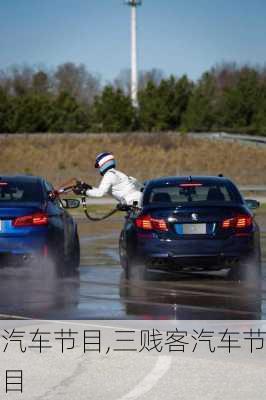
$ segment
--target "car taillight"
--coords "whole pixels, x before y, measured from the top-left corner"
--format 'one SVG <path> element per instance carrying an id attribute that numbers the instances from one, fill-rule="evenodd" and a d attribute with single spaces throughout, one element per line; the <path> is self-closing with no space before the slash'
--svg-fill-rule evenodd
<path id="1" fill-rule="evenodd" d="M 48 223 L 48 215 L 45 213 L 39 212 L 41 213 L 35 213 L 35 214 L 18 217 L 12 221 L 12 225 L 15 227 L 35 226 L 40 226 L 49 224 Z"/>
<path id="2" fill-rule="evenodd" d="M 143 215 L 139 217 L 138 217 L 135 222 L 137 227 L 144 230 L 151 230 L 164 231 L 168 231 L 168 227 L 166 221 L 162 219 L 159 219 L 153 218 L 149 215 Z"/>
<path id="3" fill-rule="evenodd" d="M 222 221 L 222 228 L 224 229 L 228 229 L 233 228 L 238 229 L 247 228 L 251 226 L 253 222 L 253 218 L 251 216 L 247 215 L 238 215 L 238 216 Z"/>

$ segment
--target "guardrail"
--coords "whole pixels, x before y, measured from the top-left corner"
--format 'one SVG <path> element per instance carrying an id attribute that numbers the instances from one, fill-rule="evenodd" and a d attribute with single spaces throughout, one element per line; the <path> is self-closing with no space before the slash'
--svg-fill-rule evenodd
<path id="1" fill-rule="evenodd" d="M 247 186 L 239 186 L 239 190 L 242 192 L 256 192 L 261 194 L 262 193 L 266 193 L 266 186 L 249 185 Z"/>
<path id="2" fill-rule="evenodd" d="M 257 145 L 266 145 L 266 136 L 244 135 L 246 134 L 233 133 L 231 134 L 223 132 L 211 133 L 204 132 L 194 133 L 192 132 L 187 135 L 192 138 L 203 139 L 218 140 L 229 141 L 233 142 L 236 141 L 256 144 Z M 30 137 L 47 138 L 66 135 L 69 137 L 73 137 L 81 139 L 89 137 L 112 137 L 124 137 L 129 132 L 125 133 L 68 133 L 64 134 L 60 133 L 14 133 L 0 133 L 0 141 L 8 138 L 26 138 Z M 152 133 L 144 132 L 134 132 L 133 135 L 148 136 Z M 180 132 L 168 132 L 169 134 L 174 135 L 180 135 Z"/>
<path id="3" fill-rule="evenodd" d="M 244 142 L 259 145 L 266 145 L 266 137 L 250 135 L 240 134 L 235 133 L 231 134 L 229 134 L 224 132 L 212 133 L 206 133 L 202 132 L 200 133 L 189 133 L 189 136 L 194 137 L 192 138 L 219 140 L 228 141 L 235 142 L 233 141 Z"/>
<path id="4" fill-rule="evenodd" d="M 262 204 L 266 204 L 266 186 L 252 185 L 249 185 L 245 186 L 240 186 L 239 188 L 244 198 L 251 198 L 258 201 Z"/>

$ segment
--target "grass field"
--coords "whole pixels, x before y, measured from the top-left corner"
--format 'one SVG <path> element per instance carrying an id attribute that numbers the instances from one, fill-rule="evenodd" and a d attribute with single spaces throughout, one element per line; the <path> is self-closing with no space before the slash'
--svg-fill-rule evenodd
<path id="1" fill-rule="evenodd" d="M 99 176 L 94 167 L 95 154 L 104 151 L 112 151 L 118 161 L 118 168 L 142 181 L 154 177 L 169 175 L 198 174 L 216 174 L 221 173 L 233 179 L 239 184 L 256 184 L 261 185 L 266 184 L 266 148 L 258 148 L 240 144 L 188 138 L 183 135 L 163 134 L 99 135 L 88 136 L 54 135 L 42 135 L 30 136 L 24 135 L 6 138 L 2 137 L 0 143 L 1 148 L 0 167 L 1 174 L 12 173 L 42 175 L 55 184 L 76 176 L 93 184 L 99 182 Z"/>

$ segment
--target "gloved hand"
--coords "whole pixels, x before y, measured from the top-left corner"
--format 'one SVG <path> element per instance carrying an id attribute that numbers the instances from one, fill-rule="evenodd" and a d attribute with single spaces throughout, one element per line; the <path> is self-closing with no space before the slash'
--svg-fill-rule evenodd
<path id="1" fill-rule="evenodd" d="M 77 181 L 76 185 L 72 188 L 73 192 L 77 195 L 86 195 L 86 191 L 93 188 L 92 187 L 92 186 L 84 182 Z"/>
<path id="2" fill-rule="evenodd" d="M 131 207 L 129 205 L 122 203 L 118 203 L 117 206 L 116 206 L 119 211 L 125 211 L 125 212 L 129 211 Z"/>
<path id="3" fill-rule="evenodd" d="M 58 198 L 60 193 L 58 192 L 60 191 L 54 190 L 52 192 L 51 190 L 48 194 L 49 199 L 52 201 L 53 201 L 57 198 Z"/>

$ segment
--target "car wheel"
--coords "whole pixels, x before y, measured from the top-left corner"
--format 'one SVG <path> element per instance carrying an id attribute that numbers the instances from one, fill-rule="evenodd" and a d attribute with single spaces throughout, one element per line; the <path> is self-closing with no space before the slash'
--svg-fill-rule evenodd
<path id="1" fill-rule="evenodd" d="M 48 249 L 48 253 L 52 262 L 57 278 L 61 278 L 65 276 L 65 265 L 63 253 L 63 248 L 60 252 L 58 249 L 50 248 L 52 249 Z"/>
<path id="2" fill-rule="evenodd" d="M 65 276 L 75 276 L 78 271 L 78 270 L 80 263 L 80 247 L 79 238 L 77 232 L 75 232 L 74 240 L 69 253 L 66 258 L 65 267 Z"/>
<path id="3" fill-rule="evenodd" d="M 61 251 L 55 250 L 53 253 L 53 262 L 55 267 L 56 273 L 58 278 L 70 277 L 75 276 L 78 272 L 80 261 L 80 249 L 79 238 L 77 232 L 74 235 L 73 241 L 65 253 L 63 249 Z"/>
<path id="4" fill-rule="evenodd" d="M 127 267 L 127 254 L 125 246 L 123 240 L 123 231 L 120 236 L 119 243 L 119 252 L 120 264 L 122 268 L 126 271 Z"/>
<path id="5" fill-rule="evenodd" d="M 119 254 L 121 267 L 122 267 L 124 271 L 124 275 L 127 280 L 140 281 L 146 280 L 150 277 L 149 276 L 147 269 L 144 262 L 140 260 L 135 257 L 128 255 L 124 240 L 124 233 L 122 232 L 120 236 L 119 243 Z"/>
<path id="6" fill-rule="evenodd" d="M 261 259 L 260 250 L 258 249 L 248 256 L 242 259 L 233 267 L 231 269 L 229 273 L 229 279 L 235 281 L 240 281 L 255 284 L 256 286 L 260 285 L 262 276 L 261 269 Z"/>

